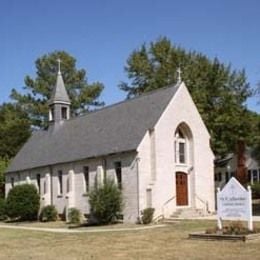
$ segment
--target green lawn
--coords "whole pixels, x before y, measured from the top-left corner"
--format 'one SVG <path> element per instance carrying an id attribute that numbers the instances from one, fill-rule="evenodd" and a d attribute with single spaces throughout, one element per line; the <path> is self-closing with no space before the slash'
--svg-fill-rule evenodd
<path id="1" fill-rule="evenodd" d="M 92 233 L 68 234 L 60 234 L 32 231 L 0 229 L 0 259 L 62 259 L 66 260 L 81 259 L 135 259 L 157 259 L 218 259 L 260 259 L 260 241 L 241 242 L 207 241 L 196 241 L 188 239 L 188 232 L 203 230 L 207 227 L 213 227 L 216 222 L 208 221 L 182 221 L 182 222 L 157 229 L 122 232 Z"/>

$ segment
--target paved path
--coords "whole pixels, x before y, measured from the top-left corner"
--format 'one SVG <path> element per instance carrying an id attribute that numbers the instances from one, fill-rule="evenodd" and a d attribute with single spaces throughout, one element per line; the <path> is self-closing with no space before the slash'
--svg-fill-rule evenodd
<path id="1" fill-rule="evenodd" d="M 35 227 L 17 226 L 11 225 L 7 225 L 3 224 L 5 225 L 0 225 L 0 228 L 13 229 L 28 230 L 45 232 L 60 233 L 90 233 L 109 232 L 114 232 L 133 231 L 143 230 L 159 228 L 167 226 L 165 224 L 151 225 L 139 227 L 121 228 L 93 228 L 89 229 L 85 228 L 80 229 L 76 229 L 56 228 L 47 228 Z"/>
<path id="2" fill-rule="evenodd" d="M 211 215 L 207 216 L 192 218 L 184 218 L 182 219 L 193 220 L 191 219 L 200 220 L 217 220 L 217 215 Z M 260 221 L 260 216 L 253 216 L 253 221 L 257 221 L 256 222 Z"/>

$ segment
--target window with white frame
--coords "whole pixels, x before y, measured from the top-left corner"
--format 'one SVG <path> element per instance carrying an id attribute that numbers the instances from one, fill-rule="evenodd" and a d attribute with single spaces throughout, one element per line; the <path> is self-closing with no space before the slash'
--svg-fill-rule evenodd
<path id="1" fill-rule="evenodd" d="M 187 141 L 185 137 L 180 129 L 178 129 L 175 134 L 175 162 L 178 164 L 187 164 L 187 159 L 188 161 L 187 154 Z"/>
<path id="2" fill-rule="evenodd" d="M 85 193 L 89 192 L 89 168 L 88 166 L 84 166 L 83 168 L 84 184 L 84 192 L 87 192 Z"/>
<path id="3" fill-rule="evenodd" d="M 58 173 L 58 194 L 61 195 L 62 195 L 63 191 L 63 175 L 61 170 L 59 170 Z"/>

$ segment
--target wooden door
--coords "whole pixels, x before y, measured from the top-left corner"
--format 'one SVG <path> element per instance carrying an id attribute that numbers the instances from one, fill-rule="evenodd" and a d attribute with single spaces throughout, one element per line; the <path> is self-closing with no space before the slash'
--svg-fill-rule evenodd
<path id="1" fill-rule="evenodd" d="M 188 205 L 188 183 L 187 174 L 186 174 L 182 172 L 176 172 L 176 196 L 177 206 L 183 206 Z"/>

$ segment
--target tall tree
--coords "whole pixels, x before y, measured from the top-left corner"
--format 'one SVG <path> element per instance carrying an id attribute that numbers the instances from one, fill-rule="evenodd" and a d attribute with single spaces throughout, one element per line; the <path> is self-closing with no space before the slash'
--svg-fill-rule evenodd
<path id="1" fill-rule="evenodd" d="M 15 155 L 31 134 L 30 121 L 27 115 L 18 105 L 8 103 L 0 106 L 0 158 L 9 159 Z"/>
<path id="2" fill-rule="evenodd" d="M 6 169 L 11 158 L 15 155 L 31 134 L 30 121 L 26 113 L 22 111 L 20 107 L 16 105 L 8 103 L 9 104 L 4 104 L 0 106 L 0 196 L 3 196 L 4 186 L 4 172 Z"/>
<path id="3" fill-rule="evenodd" d="M 24 80 L 25 84 L 24 89 L 26 93 L 18 93 L 14 88 L 12 91 L 11 98 L 21 105 L 23 109 L 27 112 L 31 120 L 33 126 L 45 128 L 48 116 L 48 106 L 47 102 L 50 97 L 52 89 L 55 84 L 57 75 L 58 66 L 57 59 L 61 59 L 61 70 L 67 91 L 71 100 L 71 111 L 73 115 L 78 115 L 96 107 L 102 106 L 105 104 L 99 101 L 98 99 L 104 87 L 100 82 L 96 82 L 89 84 L 86 77 L 86 71 L 83 69 L 76 69 L 76 59 L 66 52 L 64 51 L 56 51 L 44 55 L 38 58 L 35 63 L 36 67 L 36 76 L 34 79 L 27 75 Z"/>
<path id="4" fill-rule="evenodd" d="M 129 57 L 125 69 L 130 82 L 121 82 L 118 87 L 126 92 L 128 98 L 139 95 L 144 92 L 163 87 L 176 83 L 177 79 L 176 69 L 180 66 L 182 70 L 182 78 L 185 82 L 201 115 L 211 134 L 212 138 L 212 146 L 215 153 L 220 155 L 224 155 L 228 152 L 234 150 L 235 144 L 238 139 L 243 138 L 249 140 L 251 135 L 248 116 L 248 112 L 245 106 L 245 102 L 251 94 L 251 90 L 246 78 L 245 71 L 240 71 L 232 70 L 230 65 L 226 65 L 220 62 L 217 58 L 211 60 L 206 56 L 200 53 L 194 52 L 189 52 L 179 47 L 174 46 L 168 38 L 161 38 L 155 42 L 151 42 L 149 45 L 143 44 L 140 49 L 134 50 Z"/>

